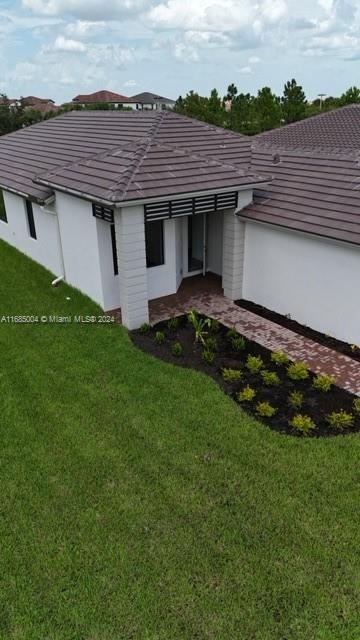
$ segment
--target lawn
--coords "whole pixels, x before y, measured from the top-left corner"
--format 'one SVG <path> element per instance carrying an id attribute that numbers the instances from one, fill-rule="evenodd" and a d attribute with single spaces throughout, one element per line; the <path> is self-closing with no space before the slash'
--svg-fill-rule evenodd
<path id="1" fill-rule="evenodd" d="M 301 439 L 276 433 L 245 414 L 208 376 L 159 361 L 134 348 L 125 329 L 115 325 L 51 324 L 19 325 L 0 323 L 0 640 L 210 640 L 357 640 L 360 636 L 360 529 L 359 524 L 360 438 L 358 434 L 322 439 Z M 51 274 L 0 242 L 0 315 L 98 314 L 98 307 L 65 284 L 56 290 L 50 288 Z"/>

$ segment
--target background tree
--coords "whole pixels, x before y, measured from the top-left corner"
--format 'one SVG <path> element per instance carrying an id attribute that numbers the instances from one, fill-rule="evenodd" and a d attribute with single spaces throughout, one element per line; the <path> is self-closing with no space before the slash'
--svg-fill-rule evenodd
<path id="1" fill-rule="evenodd" d="M 307 102 L 305 94 L 302 87 L 298 85 L 295 79 L 291 79 L 293 80 L 286 82 L 281 100 L 283 117 L 286 124 L 298 121 L 304 118 L 306 114 L 306 110 Z"/>
<path id="2" fill-rule="evenodd" d="M 216 125 L 223 126 L 225 119 L 226 114 L 225 109 L 219 95 L 217 90 L 213 89 L 208 100 L 207 106 L 208 110 L 208 122 Z"/>
<path id="3" fill-rule="evenodd" d="M 263 87 L 258 93 L 254 101 L 255 120 L 254 127 L 256 131 L 260 132 L 269 130 L 274 128 L 280 126 L 282 114 L 281 109 L 280 98 L 273 93 L 269 87 Z"/>
<path id="4" fill-rule="evenodd" d="M 254 103 L 254 97 L 248 93 L 246 94 L 240 93 L 233 98 L 231 110 L 227 113 L 227 126 L 232 130 L 246 134 L 251 134 L 256 132 L 256 127 Z"/>
<path id="5" fill-rule="evenodd" d="M 237 95 L 238 94 L 238 90 L 235 84 L 233 83 L 231 84 L 230 84 L 227 91 L 227 95 L 224 98 L 224 100 L 229 100 L 233 101 Z"/>
<path id="6" fill-rule="evenodd" d="M 340 106 L 344 106 L 352 104 L 360 103 L 360 89 L 355 86 L 354 86 L 352 87 L 351 87 L 344 93 L 340 96 L 339 103 Z"/>

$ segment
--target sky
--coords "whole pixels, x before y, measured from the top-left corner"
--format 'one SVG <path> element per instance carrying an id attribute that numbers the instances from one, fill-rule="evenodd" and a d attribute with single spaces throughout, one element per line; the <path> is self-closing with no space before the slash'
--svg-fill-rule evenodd
<path id="1" fill-rule="evenodd" d="M 175 99 L 192 89 L 206 95 L 216 86 L 222 96 L 233 81 L 240 91 L 256 93 L 261 86 L 269 86 L 280 95 L 286 81 L 294 77 L 302 85 L 309 99 L 316 98 L 318 94 L 339 95 L 351 85 L 360 85 L 360 0 L 0 0 L 0 91 L 12 97 L 31 95 L 54 99 L 57 104 L 71 100 L 76 94 L 108 89 L 129 96 L 147 90 Z"/>

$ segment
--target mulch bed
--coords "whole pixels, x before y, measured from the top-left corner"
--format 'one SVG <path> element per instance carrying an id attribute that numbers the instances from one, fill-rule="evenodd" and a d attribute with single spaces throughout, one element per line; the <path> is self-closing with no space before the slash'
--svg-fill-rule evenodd
<path id="1" fill-rule="evenodd" d="M 360 346 L 347 343 L 327 335 L 301 324 L 294 320 L 274 311 L 268 309 L 262 306 L 247 300 L 242 299 L 235 302 L 238 306 L 256 314 L 273 322 L 298 334 L 313 340 L 318 343 L 345 355 L 355 360 L 360 361 Z"/>
<path id="2" fill-rule="evenodd" d="M 343 410 L 354 415 L 354 424 L 345 431 L 348 433 L 360 431 L 360 416 L 355 414 L 352 407 L 355 396 L 334 385 L 329 392 L 316 391 L 311 385 L 315 376 L 310 372 L 308 380 L 294 381 L 288 379 L 285 365 L 277 366 L 270 359 L 271 351 L 253 341 L 247 339 L 245 349 L 238 353 L 234 350 L 227 336 L 229 329 L 220 323 L 217 331 L 212 331 L 208 334 L 217 338 L 217 353 L 213 364 L 206 363 L 202 356 L 203 348 L 200 343 L 195 343 L 194 328 L 185 315 L 178 319 L 177 329 L 170 329 L 167 322 L 161 322 L 153 326 L 145 333 L 140 330 L 131 332 L 132 341 L 142 350 L 172 364 L 198 370 L 214 378 L 222 389 L 237 402 L 236 393 L 247 385 L 256 390 L 257 394 L 253 402 L 241 403 L 241 407 L 261 420 L 271 428 L 277 431 L 297 436 L 302 435 L 289 425 L 289 420 L 297 413 L 310 416 L 316 424 L 316 429 L 308 433 L 310 437 L 331 436 L 345 433 L 330 427 L 325 417 L 333 411 Z M 276 387 L 265 386 L 260 374 L 251 374 L 244 365 L 248 355 L 260 355 L 268 371 L 276 371 L 282 383 Z M 277 412 L 273 418 L 262 418 L 257 415 L 256 410 L 257 402 L 268 401 L 272 406 L 277 408 Z M 221 372 L 222 368 L 241 369 L 243 373 L 241 380 L 229 383 L 224 381 Z M 304 396 L 304 402 L 300 410 L 294 410 L 288 403 L 288 395 L 294 390 L 302 392 Z M 181 343 L 183 350 L 182 356 L 172 355 L 171 347 L 177 341 Z M 155 340 L 157 330 L 165 333 L 165 342 L 159 345 Z"/>

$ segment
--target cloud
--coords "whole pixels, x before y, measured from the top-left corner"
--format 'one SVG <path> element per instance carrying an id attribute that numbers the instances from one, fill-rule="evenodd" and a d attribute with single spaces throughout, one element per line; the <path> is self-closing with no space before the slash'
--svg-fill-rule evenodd
<path id="1" fill-rule="evenodd" d="M 125 48 L 120 45 L 114 44 L 95 44 L 88 46 L 87 55 L 90 61 L 97 65 L 106 66 L 110 64 L 117 68 L 124 68 L 135 60 L 135 50 L 130 48 Z"/>
<path id="2" fill-rule="evenodd" d="M 253 73 L 252 67 L 250 66 L 244 66 L 239 69 L 239 73 L 248 75 L 249 74 Z"/>
<path id="3" fill-rule="evenodd" d="M 68 39 L 61 35 L 56 38 L 53 48 L 55 51 L 72 52 L 86 52 L 86 46 L 82 42 L 71 39 Z"/>
<path id="4" fill-rule="evenodd" d="M 174 52 L 174 57 L 179 61 L 188 63 L 195 62 L 199 62 L 199 56 L 198 52 L 196 48 L 188 45 L 183 42 L 180 42 L 175 45 Z"/>
<path id="5" fill-rule="evenodd" d="M 248 60 L 249 64 L 257 64 L 261 62 L 261 58 L 257 56 L 250 56 Z"/>
<path id="6" fill-rule="evenodd" d="M 123 85 L 124 87 L 131 88 L 138 86 L 140 85 L 133 79 L 129 79 L 131 80 L 127 80 Z"/>
<path id="7" fill-rule="evenodd" d="M 23 7 L 36 13 L 50 16 L 63 15 L 74 16 L 86 20 L 101 20 L 106 16 L 107 18 L 114 17 L 121 17 L 125 15 L 130 15 L 144 8 L 147 3 L 146 0 L 109 0 L 107 3 L 102 0 L 22 0 Z"/>
<path id="8" fill-rule="evenodd" d="M 97 34 L 102 32 L 106 26 L 106 21 L 93 21 L 77 20 L 76 22 L 72 22 L 67 24 L 65 28 L 65 33 L 71 37 L 82 38 L 86 38 Z"/>

